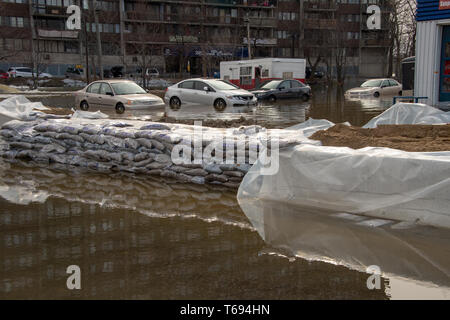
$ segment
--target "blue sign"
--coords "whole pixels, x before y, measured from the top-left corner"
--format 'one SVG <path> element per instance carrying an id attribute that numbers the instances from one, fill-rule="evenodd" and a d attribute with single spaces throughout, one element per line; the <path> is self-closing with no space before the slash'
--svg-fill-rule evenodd
<path id="1" fill-rule="evenodd" d="M 440 20 L 443 19 L 450 19 L 450 9 L 443 9 L 447 8 L 446 3 L 449 0 L 417 0 L 417 9 L 416 20 L 419 21 Z"/>

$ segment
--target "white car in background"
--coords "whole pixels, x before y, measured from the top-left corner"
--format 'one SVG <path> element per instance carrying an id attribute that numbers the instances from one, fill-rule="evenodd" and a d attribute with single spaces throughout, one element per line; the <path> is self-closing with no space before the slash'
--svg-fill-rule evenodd
<path id="1" fill-rule="evenodd" d="M 246 90 L 240 88 L 226 81 L 217 79 L 210 79 L 196 78 L 182 81 L 174 85 L 167 88 L 164 98 L 165 102 L 173 109 L 179 109 L 184 104 L 213 105 L 216 110 L 222 111 L 228 106 L 245 106 L 256 105 L 258 101 L 254 94 Z"/>
<path id="2" fill-rule="evenodd" d="M 402 85 L 397 81 L 393 79 L 372 79 L 365 82 L 359 87 L 348 90 L 345 94 L 348 98 L 369 97 L 367 96 L 379 97 L 382 95 L 395 95 L 402 96 Z"/>
<path id="3" fill-rule="evenodd" d="M 19 77 L 26 78 L 32 78 L 33 76 L 33 72 L 32 68 L 26 67 L 10 67 L 8 70 L 10 77 L 15 78 L 21 78 Z M 38 77 L 39 78 L 50 78 L 54 77 L 51 74 L 47 73 L 40 73 Z"/>

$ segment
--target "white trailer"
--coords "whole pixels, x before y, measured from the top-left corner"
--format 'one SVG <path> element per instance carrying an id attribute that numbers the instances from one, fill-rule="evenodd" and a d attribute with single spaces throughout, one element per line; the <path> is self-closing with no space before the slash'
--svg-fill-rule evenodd
<path id="1" fill-rule="evenodd" d="M 245 60 L 235 61 L 222 61 L 220 64 L 220 75 L 221 79 L 229 81 L 244 89 L 252 89 L 256 87 L 261 83 L 268 80 L 279 79 L 294 79 L 305 82 L 306 59 L 272 58 L 264 58 L 262 59 Z"/>

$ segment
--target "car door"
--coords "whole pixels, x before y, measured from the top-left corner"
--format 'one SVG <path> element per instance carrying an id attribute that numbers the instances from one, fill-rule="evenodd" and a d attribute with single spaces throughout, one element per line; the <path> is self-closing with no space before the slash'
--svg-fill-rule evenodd
<path id="1" fill-rule="evenodd" d="M 292 96 L 296 98 L 301 97 L 303 94 L 304 93 L 302 88 L 303 88 L 302 84 L 299 81 L 293 80 L 290 81 L 291 87 Z"/>
<path id="2" fill-rule="evenodd" d="M 391 94 L 391 88 L 388 80 L 383 80 L 381 84 L 381 90 L 382 94 L 387 95 Z"/>
<path id="3" fill-rule="evenodd" d="M 98 99 L 101 83 L 99 82 L 94 82 L 96 83 L 92 83 L 86 90 L 86 94 L 85 97 L 90 107 L 99 107 L 99 99 Z"/>
<path id="4" fill-rule="evenodd" d="M 398 95 L 402 90 L 401 86 L 397 81 L 393 80 L 389 80 L 391 87 L 391 91 L 393 95 Z"/>
<path id="5" fill-rule="evenodd" d="M 114 108 L 116 104 L 116 101 L 113 95 L 113 92 L 111 86 L 107 83 L 101 83 L 99 92 L 98 99 L 99 106 L 104 107 L 110 108 Z"/>
<path id="6" fill-rule="evenodd" d="M 195 81 L 194 84 L 194 97 L 195 103 L 201 104 L 204 105 L 213 105 L 214 99 L 214 91 L 209 85 L 202 81 Z M 205 87 L 208 88 L 208 91 L 205 90 Z"/>
<path id="7" fill-rule="evenodd" d="M 291 85 L 289 80 L 285 80 L 278 85 L 278 91 L 276 94 L 277 98 L 280 99 L 293 97 L 293 95 L 291 89 Z"/>
<path id="8" fill-rule="evenodd" d="M 180 91 L 180 98 L 182 103 L 194 103 L 195 99 L 194 85 L 194 81 L 190 80 L 182 82 L 179 86 Z"/>

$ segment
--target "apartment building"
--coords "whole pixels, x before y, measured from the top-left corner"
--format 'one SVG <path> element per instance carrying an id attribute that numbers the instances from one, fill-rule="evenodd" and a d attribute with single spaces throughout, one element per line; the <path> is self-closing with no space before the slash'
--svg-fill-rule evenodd
<path id="1" fill-rule="evenodd" d="M 189 72 L 193 74 L 213 74 L 221 60 L 247 59 L 249 46 L 252 57 L 306 57 L 312 65 L 320 57 L 319 65 L 336 71 L 336 63 L 332 56 L 333 48 L 345 49 L 347 74 L 367 76 L 382 76 L 387 68 L 387 58 L 390 45 L 387 23 L 382 23 L 382 31 L 366 30 L 367 6 L 373 3 L 386 7 L 383 0 L 175 0 L 0 0 L 0 68 L 6 68 L 11 65 L 30 65 L 33 56 L 49 73 L 62 76 L 68 66 L 85 65 L 87 55 L 91 69 L 99 69 L 99 62 L 96 57 L 99 50 L 97 38 L 101 38 L 102 65 L 108 68 L 115 65 L 124 65 L 129 71 L 144 64 L 156 67 L 163 73 Z M 76 31 L 67 30 L 65 25 L 68 15 L 66 11 L 71 3 L 82 7 L 82 30 Z M 35 55 L 30 54 L 32 37 L 35 44 Z"/>

